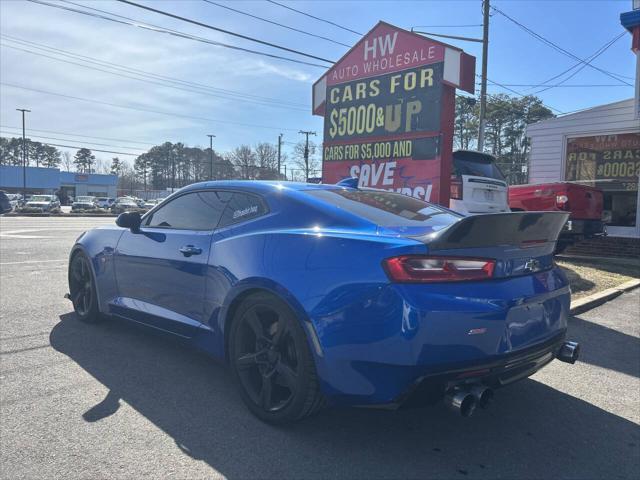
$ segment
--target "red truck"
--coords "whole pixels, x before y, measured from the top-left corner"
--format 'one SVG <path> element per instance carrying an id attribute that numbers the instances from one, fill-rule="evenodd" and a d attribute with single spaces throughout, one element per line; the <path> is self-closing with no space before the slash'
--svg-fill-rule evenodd
<path id="1" fill-rule="evenodd" d="M 558 182 L 554 183 L 534 184 L 510 186 L 508 191 L 509 205 L 512 211 L 564 211 L 569 212 L 570 216 L 558 240 L 557 252 L 561 252 L 568 246 L 583 239 L 606 235 L 606 226 L 602 220 L 603 208 L 603 195 L 600 189 L 580 184 L 565 182 Z"/>

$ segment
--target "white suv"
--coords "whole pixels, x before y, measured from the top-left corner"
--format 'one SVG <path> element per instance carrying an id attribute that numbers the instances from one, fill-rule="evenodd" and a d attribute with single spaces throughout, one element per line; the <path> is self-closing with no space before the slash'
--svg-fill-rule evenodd
<path id="1" fill-rule="evenodd" d="M 492 213 L 509 212 L 507 183 L 501 171 L 495 163 L 495 159 L 492 155 L 476 151 L 464 150 L 453 151 L 450 206 L 452 210 L 465 215 Z"/>

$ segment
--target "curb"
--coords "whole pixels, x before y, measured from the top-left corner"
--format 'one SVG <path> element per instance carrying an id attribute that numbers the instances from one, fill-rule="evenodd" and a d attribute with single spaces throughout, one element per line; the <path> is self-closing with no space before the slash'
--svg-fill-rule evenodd
<path id="1" fill-rule="evenodd" d="M 604 303 L 620 295 L 625 292 L 632 290 L 640 286 L 640 279 L 635 279 L 626 282 L 616 287 L 604 290 L 583 298 L 571 302 L 570 311 L 572 315 L 583 313 Z"/>

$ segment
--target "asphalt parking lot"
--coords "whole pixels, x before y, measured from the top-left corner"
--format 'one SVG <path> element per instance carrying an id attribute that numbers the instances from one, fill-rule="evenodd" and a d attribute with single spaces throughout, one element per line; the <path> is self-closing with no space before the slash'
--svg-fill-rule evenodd
<path id="1" fill-rule="evenodd" d="M 531 378 L 498 392 L 493 407 L 468 419 L 457 418 L 442 407 L 391 412 L 365 409 L 329 410 L 290 428 L 275 428 L 261 423 L 246 411 L 224 367 L 174 341 L 115 320 L 95 326 L 79 323 L 65 298 L 67 254 L 76 237 L 86 229 L 115 219 L 0 218 L 0 474 L 3 479 L 28 478 L 296 478 L 640 478 L 640 357 L 639 289 L 570 320 L 570 337 L 583 343 L 583 360 L 573 366 L 555 362 Z"/>

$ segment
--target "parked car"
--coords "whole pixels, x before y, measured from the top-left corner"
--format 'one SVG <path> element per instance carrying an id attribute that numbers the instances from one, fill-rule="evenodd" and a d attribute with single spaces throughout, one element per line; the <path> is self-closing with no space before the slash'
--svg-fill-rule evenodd
<path id="1" fill-rule="evenodd" d="M 138 205 L 132 198 L 128 197 L 118 197 L 111 207 L 111 212 L 117 214 L 122 213 L 126 211 L 135 211 L 139 209 Z"/>
<path id="2" fill-rule="evenodd" d="M 96 197 L 92 196 L 78 196 L 72 204 L 72 211 L 83 210 L 92 210 L 97 208 Z"/>
<path id="3" fill-rule="evenodd" d="M 56 195 L 32 195 L 30 197 L 25 205 L 26 208 L 33 208 L 41 210 L 44 212 L 47 212 L 60 207 L 60 203 Z"/>
<path id="4" fill-rule="evenodd" d="M 606 235 L 606 226 L 602 219 L 603 213 L 603 192 L 599 189 L 578 183 L 562 182 L 521 185 L 509 187 L 509 203 L 512 211 L 563 211 L 569 213 L 569 218 L 559 237 L 557 252 L 561 252 L 567 247 L 581 240 Z"/>
<path id="5" fill-rule="evenodd" d="M 502 213 L 510 211 L 507 199 L 507 184 L 501 171 L 495 163 L 495 158 L 491 155 L 477 151 L 463 150 L 453 151 L 453 163 L 451 183 L 450 208 L 455 211 L 466 215 L 484 213 Z"/>
<path id="6" fill-rule="evenodd" d="M 122 213 L 113 226 L 90 230 L 71 249 L 68 274 L 70 297 L 79 320 L 94 323 L 111 314 L 171 333 L 228 362 L 244 402 L 253 413 L 266 422 L 281 423 L 299 420 L 325 405 L 394 406 L 442 401 L 465 417 L 489 403 L 494 389 L 527 377 L 556 358 L 573 364 L 579 355 L 579 345 L 565 340 L 570 299 L 568 279 L 552 258 L 555 241 L 568 216 L 566 212 L 510 213 L 464 216 L 425 201 L 392 192 L 300 183 L 226 181 L 194 184 L 181 189 L 143 217 L 137 212 Z"/>
<path id="7" fill-rule="evenodd" d="M 98 208 L 109 209 L 115 202 L 115 198 L 103 197 L 97 197 L 96 200 L 96 204 Z"/>
<path id="8" fill-rule="evenodd" d="M 11 202 L 6 192 L 0 190 L 0 214 L 2 214 L 10 212 L 13 210 L 13 205 L 12 207 Z"/>
<path id="9" fill-rule="evenodd" d="M 14 209 L 18 208 L 21 204 L 22 199 L 22 195 L 20 194 L 7 194 L 7 196 L 11 205 L 12 209 Z"/>
<path id="10" fill-rule="evenodd" d="M 159 202 L 160 204 L 161 199 L 151 199 L 144 202 L 143 207 L 148 210 L 155 207 Z"/>

